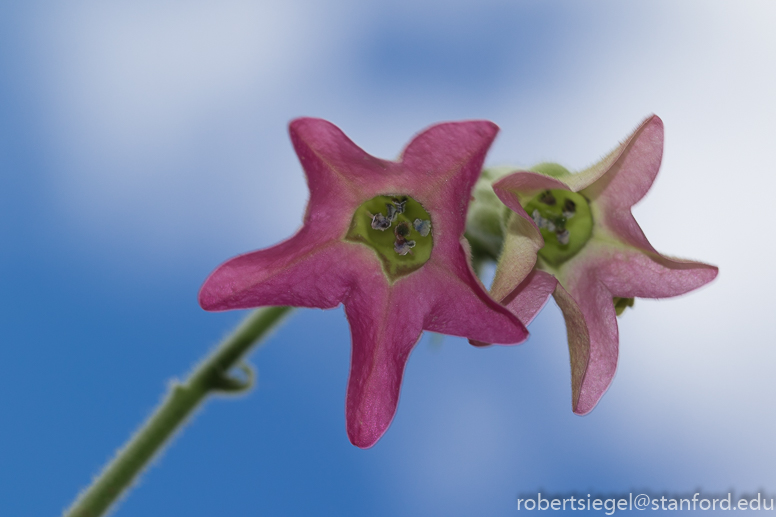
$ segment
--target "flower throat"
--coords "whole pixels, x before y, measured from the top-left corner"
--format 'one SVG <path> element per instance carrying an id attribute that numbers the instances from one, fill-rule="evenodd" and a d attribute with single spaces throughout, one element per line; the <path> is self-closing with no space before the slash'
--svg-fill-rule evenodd
<path id="1" fill-rule="evenodd" d="M 346 239 L 351 241 L 363 243 L 375 250 L 382 262 L 384 271 L 392 282 L 419 269 L 429 260 L 433 244 L 430 214 L 417 201 L 406 195 L 384 195 L 372 198 L 361 205 L 355 212 Z"/>
<path id="2" fill-rule="evenodd" d="M 593 222 L 588 201 L 581 194 L 561 189 L 553 189 L 543 191 L 528 201 L 523 207 L 539 228 L 545 243 L 538 253 L 540 257 L 553 266 L 559 266 L 579 252 L 590 237 L 592 233 Z"/>

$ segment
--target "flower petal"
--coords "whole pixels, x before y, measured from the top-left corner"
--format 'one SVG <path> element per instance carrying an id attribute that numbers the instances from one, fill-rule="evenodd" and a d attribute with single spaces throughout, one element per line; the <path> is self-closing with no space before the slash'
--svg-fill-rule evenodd
<path id="1" fill-rule="evenodd" d="M 558 283 L 556 279 L 553 275 L 537 269 L 533 269 L 518 286 L 500 302 L 504 305 L 526 325 L 530 324 L 531 322 L 544 306 L 555 289 Z"/>
<path id="2" fill-rule="evenodd" d="M 508 310 L 490 297 L 471 269 L 462 248 L 457 256 L 448 258 L 445 262 L 429 263 L 417 280 L 409 276 L 406 281 L 416 281 L 416 296 L 429 299 L 430 310 L 423 328 L 436 332 L 465 337 L 490 343 L 511 344 L 523 342 L 528 336 L 528 332 L 522 322 Z"/>
<path id="3" fill-rule="evenodd" d="M 556 179 L 533 172 L 518 171 L 501 179 L 493 185 L 494 191 L 502 202 L 516 214 L 509 217 L 505 230 L 503 244 L 490 294 L 494 299 L 502 302 L 516 290 L 532 271 L 536 262 L 538 250 L 544 246 L 544 241 L 536 224 L 523 208 L 520 201 L 520 195 L 524 192 L 531 192 L 552 188 L 566 188 L 565 184 Z M 528 324 L 545 303 L 545 299 L 538 308 L 531 304 L 518 311 L 511 309 L 524 324 Z M 519 300 L 516 304 L 523 303 Z"/>
<path id="4" fill-rule="evenodd" d="M 584 316 L 578 305 L 561 284 L 557 283 L 553 295 L 556 302 L 563 314 L 565 319 L 570 357 L 572 388 L 572 408 L 574 412 L 584 414 L 580 408 L 580 395 L 590 359 L 590 337 Z"/>
<path id="5" fill-rule="evenodd" d="M 660 118 L 654 115 L 642 123 L 626 141 L 619 147 L 622 151 L 615 161 L 602 177 L 581 192 L 590 200 L 597 202 L 606 207 L 605 211 L 621 208 L 629 208 L 641 199 L 648 192 L 659 170 L 662 158 L 664 131 L 663 124 Z"/>
<path id="6" fill-rule="evenodd" d="M 522 195 L 529 198 L 538 191 L 549 189 L 561 189 L 570 190 L 570 187 L 562 180 L 536 172 L 528 171 L 516 171 L 494 183 L 493 188 L 501 201 L 516 213 L 521 214 L 525 214 L 524 217 L 530 219 L 522 207 L 520 196 Z"/>
<path id="7" fill-rule="evenodd" d="M 579 397 L 573 410 L 578 414 L 586 414 L 593 409 L 610 385 L 615 373 L 618 355 L 618 328 L 612 294 L 598 278 L 594 258 L 585 261 L 581 255 L 574 261 L 573 268 L 564 270 L 564 276 L 561 280 L 563 286 L 582 313 L 589 337 L 589 358 L 587 368 L 579 390 Z M 567 310 L 562 309 L 567 322 L 570 350 L 584 349 L 585 338 L 570 303 L 564 299 Z M 572 377 L 575 373 L 575 360 L 572 354 Z M 585 258 L 590 259 L 588 251 L 584 249 Z M 556 300 L 563 299 L 562 294 L 558 297 L 556 289 Z M 580 359 L 576 359 L 578 370 Z"/>
<path id="8" fill-rule="evenodd" d="M 388 428 L 396 412 L 405 364 L 413 347 L 421 336 L 424 313 L 422 300 L 415 299 L 400 286 L 405 282 L 399 282 L 390 289 L 381 278 L 362 279 L 345 300 L 345 309 L 351 327 L 352 345 L 351 368 L 347 391 L 346 414 L 347 433 L 351 442 L 361 448 L 368 448 L 374 445 Z"/>
<path id="9" fill-rule="evenodd" d="M 659 168 L 662 156 L 663 136 L 663 124 L 659 117 L 653 115 L 645 120 L 625 141 L 594 165 L 580 172 L 563 174 L 555 178 L 539 173 L 519 170 L 520 175 L 501 185 L 501 187 L 520 192 L 529 192 L 544 189 L 564 188 L 576 192 L 580 192 L 593 201 L 603 195 L 615 204 L 630 207 L 643 197 L 651 186 Z M 546 178 L 556 181 L 543 182 L 540 178 Z M 528 176 L 533 173 L 539 178 Z"/>
<path id="10" fill-rule="evenodd" d="M 613 296 L 627 298 L 637 297 L 648 298 L 663 298 L 681 295 L 702 286 L 711 281 L 717 276 L 718 268 L 707 264 L 691 261 L 669 258 L 656 253 L 649 253 L 633 248 L 622 246 L 615 246 L 596 243 L 591 251 L 598 255 L 596 273 L 601 282 L 605 284 Z"/>
<path id="11" fill-rule="evenodd" d="M 490 294 L 495 300 L 502 301 L 523 282 L 533 269 L 537 259 L 537 253 L 544 245 L 543 239 L 534 221 L 526 216 L 524 211 L 520 208 L 523 213 L 510 216 L 505 232 L 503 244 Z M 527 322 L 520 318 L 525 324 L 529 322 Z"/>
<path id="12" fill-rule="evenodd" d="M 438 124 L 420 133 L 412 140 L 403 153 L 401 163 L 411 176 L 418 196 L 418 200 L 437 220 L 432 222 L 432 227 L 456 236 L 455 241 L 463 234 L 466 214 L 470 198 L 470 194 L 481 172 L 485 156 L 498 131 L 498 126 L 489 121 L 464 121 Z"/>
<path id="13" fill-rule="evenodd" d="M 290 122 L 289 131 L 293 145 L 306 174 L 310 196 L 304 223 L 320 223 L 321 227 L 338 231 L 344 236 L 355 208 L 364 201 L 376 195 L 393 177 L 400 176 L 400 168 L 397 163 L 379 159 L 368 154 L 355 144 L 337 127 L 325 120 L 313 118 L 300 118 Z"/>
<path id="14" fill-rule="evenodd" d="M 356 244 L 317 239 L 310 235 L 309 227 L 305 227 L 293 237 L 273 247 L 238 256 L 219 266 L 206 280 L 199 293 L 199 303 L 205 310 L 216 311 L 274 305 L 287 305 L 301 307 L 333 308 L 339 304 L 347 292 L 354 276 L 354 268 L 369 268 L 380 271 L 379 262 L 373 251 Z"/>

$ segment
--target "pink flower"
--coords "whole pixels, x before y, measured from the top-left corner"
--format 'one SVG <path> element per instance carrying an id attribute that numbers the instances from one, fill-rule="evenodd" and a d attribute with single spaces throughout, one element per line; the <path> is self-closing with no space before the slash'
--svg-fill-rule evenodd
<path id="1" fill-rule="evenodd" d="M 412 139 L 398 162 L 381 160 L 365 153 L 332 124 L 321 119 L 301 118 L 290 123 L 290 136 L 308 180 L 310 195 L 303 226 L 293 237 L 272 247 L 238 256 L 219 266 L 206 280 L 199 294 L 200 305 L 207 310 L 224 310 L 273 305 L 332 308 L 342 303 L 351 327 L 352 351 L 346 408 L 347 432 L 352 443 L 363 448 L 373 446 L 386 430 L 395 414 L 405 362 L 424 329 L 436 332 L 501 343 L 514 343 L 526 340 L 527 330 L 511 312 L 491 299 L 471 270 L 463 233 L 470 196 L 487 151 L 499 128 L 487 121 L 446 123 L 433 126 Z"/>
<path id="2" fill-rule="evenodd" d="M 613 380 L 618 356 L 618 330 L 616 315 L 633 303 L 633 297 L 660 298 L 680 295 L 704 285 L 716 277 L 718 268 L 706 264 L 665 257 L 650 245 L 631 213 L 631 207 L 648 192 L 660 167 L 663 144 L 663 123 L 656 115 L 645 121 L 628 139 L 599 163 L 575 175 L 554 164 L 539 165 L 534 172 L 523 171 L 514 173 L 493 184 L 499 199 L 513 211 L 491 294 L 507 306 L 526 324 L 537 314 L 552 293 L 565 317 L 571 358 L 573 411 L 585 415 L 594 408 Z M 524 259 L 525 255 L 535 256 L 539 253 L 534 270 Z"/>

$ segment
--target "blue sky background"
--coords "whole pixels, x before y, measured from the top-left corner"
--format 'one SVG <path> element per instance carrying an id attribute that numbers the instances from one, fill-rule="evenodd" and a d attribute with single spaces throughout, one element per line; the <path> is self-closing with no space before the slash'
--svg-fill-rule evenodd
<path id="1" fill-rule="evenodd" d="M 170 378 L 181 377 L 242 317 L 241 313 L 208 314 L 198 308 L 195 293 L 213 267 L 235 254 L 270 245 L 292 234 L 300 223 L 308 191 L 285 130 L 289 119 L 305 115 L 330 119 L 370 154 L 394 158 L 414 133 L 437 121 L 488 118 L 503 128 L 486 163 L 524 165 L 551 159 L 580 170 L 608 152 L 646 116 L 656 112 L 667 126 L 664 162 L 654 188 L 634 213 L 658 251 L 720 265 L 720 277 L 711 285 L 684 298 L 640 301 L 620 319 L 621 351 L 617 378 L 599 406 L 586 418 L 572 415 L 564 325 L 558 309 L 552 303 L 531 326 L 532 338 L 520 347 L 477 350 L 456 338 L 422 339 L 409 361 L 396 420 L 377 446 L 364 452 L 349 444 L 344 427 L 344 400 L 349 362 L 349 331 L 342 311 L 300 311 L 251 359 L 259 371 L 259 388 L 240 399 L 211 401 L 144 477 L 115 515 L 402 515 L 487 516 L 514 515 L 517 494 L 578 493 L 776 491 L 774 340 L 773 142 L 776 136 L 776 9 L 772 2 L 510 2 L 504 1 L 388 2 L 222 1 L 51 2 L 35 1 L 0 3 L 0 506 L 2 516 L 58 515 L 160 400 Z"/>

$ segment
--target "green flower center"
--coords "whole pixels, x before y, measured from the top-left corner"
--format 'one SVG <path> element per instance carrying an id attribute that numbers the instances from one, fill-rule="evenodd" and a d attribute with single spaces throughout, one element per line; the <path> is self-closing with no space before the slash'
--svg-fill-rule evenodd
<path id="1" fill-rule="evenodd" d="M 416 200 L 404 195 L 385 195 L 375 197 L 360 205 L 353 217 L 346 239 L 351 241 L 363 243 L 374 249 L 381 261 L 385 272 L 392 282 L 419 269 L 429 260 L 433 244 L 430 214 Z"/>
<path id="2" fill-rule="evenodd" d="M 582 194 L 560 189 L 553 189 L 541 192 L 525 204 L 524 208 L 539 228 L 545 243 L 544 247 L 538 251 L 539 256 L 553 266 L 558 266 L 578 253 L 589 239 L 592 233 L 593 222 L 588 201 Z"/>

